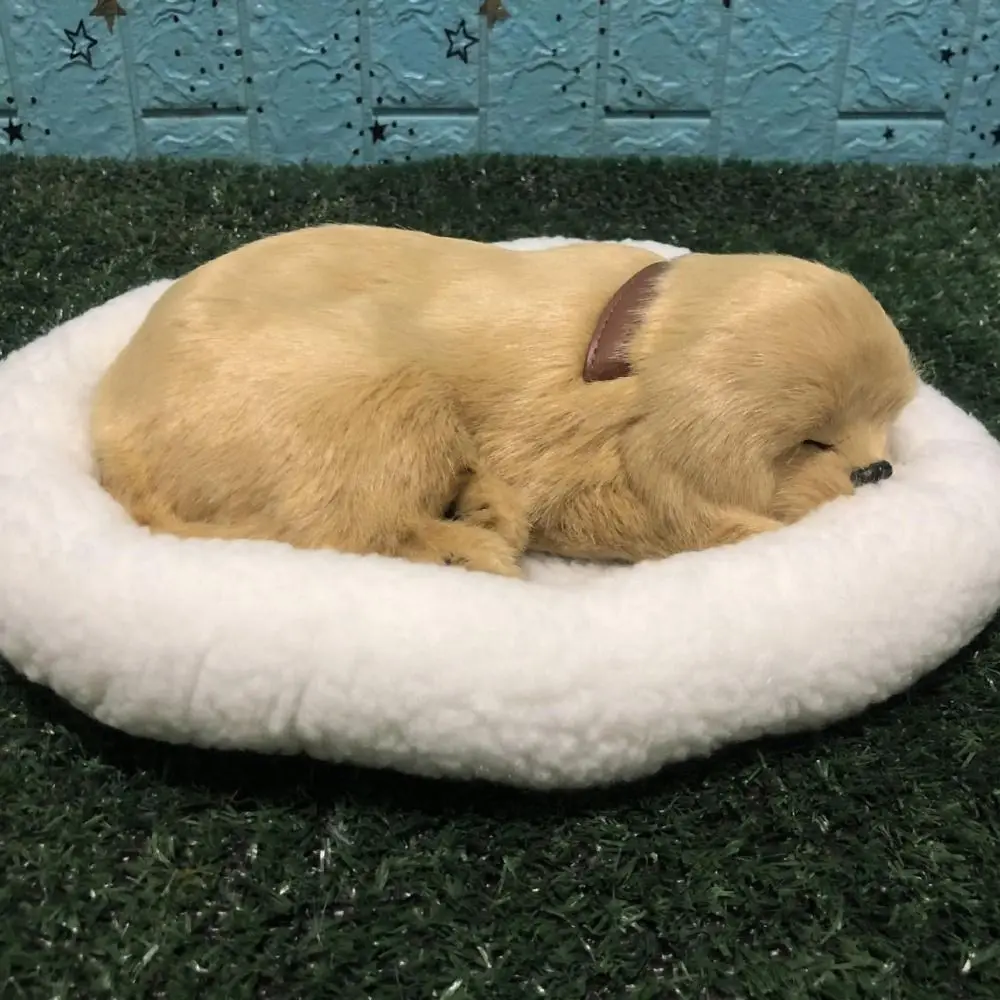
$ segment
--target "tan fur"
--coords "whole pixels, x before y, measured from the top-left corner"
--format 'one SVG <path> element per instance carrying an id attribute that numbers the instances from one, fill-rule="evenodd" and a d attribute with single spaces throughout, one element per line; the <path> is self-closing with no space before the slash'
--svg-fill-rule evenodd
<path id="1" fill-rule="evenodd" d="M 633 561 L 732 542 L 795 520 L 828 499 L 851 492 L 850 471 L 885 457 L 887 427 L 916 390 L 907 347 L 875 299 L 856 280 L 817 264 L 778 255 L 691 255 L 676 261 L 659 281 L 631 347 L 632 377 L 589 385 L 580 374 L 596 319 L 617 288 L 656 256 L 636 247 L 591 244 L 524 252 L 408 231 L 358 226 L 324 226 L 268 237 L 205 264 L 170 287 L 102 380 L 93 401 L 92 435 L 101 482 L 137 521 L 153 529 L 187 536 L 276 539 L 298 546 L 390 555 L 517 576 L 526 548 L 577 557 Z M 820 453 L 807 438 L 833 446 Z"/>

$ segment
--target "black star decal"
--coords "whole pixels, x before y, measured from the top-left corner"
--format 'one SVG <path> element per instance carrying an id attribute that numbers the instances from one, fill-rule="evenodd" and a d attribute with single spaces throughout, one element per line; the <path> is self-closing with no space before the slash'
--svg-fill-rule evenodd
<path id="1" fill-rule="evenodd" d="M 467 29 L 465 19 L 461 19 L 457 29 L 445 29 L 448 45 L 447 58 L 458 57 L 465 63 L 469 63 L 469 49 L 480 40 L 477 37 L 470 35 Z"/>
<path id="2" fill-rule="evenodd" d="M 9 145 L 13 145 L 15 140 L 24 142 L 23 129 L 23 124 L 19 123 L 15 124 L 12 118 L 8 118 L 8 124 L 1 129 L 8 137 Z"/>
<path id="3" fill-rule="evenodd" d="M 887 141 L 894 139 L 895 132 L 892 127 L 887 126 L 883 134 L 883 138 Z"/>
<path id="4" fill-rule="evenodd" d="M 92 48 L 98 44 L 96 39 L 89 35 L 82 19 L 81 19 L 75 31 L 64 29 L 64 33 L 71 45 L 69 60 L 72 61 L 78 59 L 86 63 L 87 67 L 92 67 Z"/>
<path id="5" fill-rule="evenodd" d="M 956 53 L 949 47 L 940 50 L 940 61 L 949 65 L 951 64 L 951 60 Z"/>
<path id="6" fill-rule="evenodd" d="M 377 120 L 368 128 L 372 135 L 373 144 L 377 143 L 380 141 L 385 141 L 387 127 L 385 124 L 379 123 Z"/>
<path id="7" fill-rule="evenodd" d="M 1000 124 L 990 132 L 993 142 L 994 146 L 1000 145 Z"/>

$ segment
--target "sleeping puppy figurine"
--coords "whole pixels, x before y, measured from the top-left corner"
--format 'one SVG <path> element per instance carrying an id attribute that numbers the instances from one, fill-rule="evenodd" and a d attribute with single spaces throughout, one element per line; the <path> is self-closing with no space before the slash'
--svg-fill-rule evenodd
<path id="1" fill-rule="evenodd" d="M 529 252 L 391 228 L 331 224 L 267 237 L 205 264 L 170 286 L 100 383 L 93 401 L 92 437 L 99 480 L 140 525 L 181 536 L 279 540 L 297 547 L 375 554 L 516 576 L 525 550 L 589 559 L 633 562 L 730 543 L 791 523 L 830 500 L 890 474 L 887 429 L 915 393 L 917 379 L 907 347 L 876 299 L 855 279 L 824 266 L 786 256 L 692 254 L 668 263 L 638 246 L 593 243 Z"/>

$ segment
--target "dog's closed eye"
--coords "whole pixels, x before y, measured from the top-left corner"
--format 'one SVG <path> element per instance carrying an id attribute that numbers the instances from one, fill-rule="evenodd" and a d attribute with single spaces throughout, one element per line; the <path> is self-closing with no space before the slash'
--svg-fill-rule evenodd
<path id="1" fill-rule="evenodd" d="M 808 439 L 803 442 L 804 446 L 824 451 L 833 450 L 833 445 L 810 439 Z"/>

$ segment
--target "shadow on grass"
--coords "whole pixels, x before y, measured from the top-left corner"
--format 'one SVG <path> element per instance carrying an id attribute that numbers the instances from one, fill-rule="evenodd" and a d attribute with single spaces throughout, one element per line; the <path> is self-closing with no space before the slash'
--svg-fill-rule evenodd
<path id="1" fill-rule="evenodd" d="M 146 773 L 171 786 L 223 797 L 236 807 L 312 805 L 323 809 L 348 800 L 355 806 L 380 810 L 413 810 L 439 819 L 472 813 L 488 819 L 524 819 L 589 815 L 656 797 L 695 789 L 716 778 L 729 777 L 766 759 L 776 765 L 791 756 L 822 756 L 840 744 L 867 742 L 899 725 L 901 712 L 930 708 L 977 656 L 1000 642 L 1000 616 L 956 656 L 900 694 L 855 716 L 818 730 L 765 738 L 726 747 L 709 756 L 669 765 L 650 777 L 605 787 L 566 791 L 535 791 L 512 788 L 488 782 L 422 778 L 391 771 L 322 762 L 301 755 L 279 756 L 237 751 L 209 750 L 134 737 L 93 720 L 45 687 L 24 680 L 0 659 L 0 667 L 8 676 L 11 688 L 20 692 L 29 722 L 39 727 L 48 722 L 64 728 L 75 739 L 82 753 L 111 767 L 127 778 Z"/>

